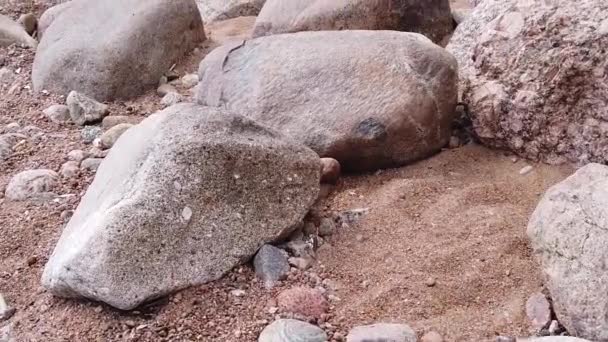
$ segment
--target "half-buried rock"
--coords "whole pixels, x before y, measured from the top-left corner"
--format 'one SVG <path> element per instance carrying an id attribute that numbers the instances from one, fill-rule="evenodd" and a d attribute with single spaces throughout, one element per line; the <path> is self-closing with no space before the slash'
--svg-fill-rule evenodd
<path id="1" fill-rule="evenodd" d="M 558 320 L 572 335 L 595 341 L 608 341 L 608 274 L 605 269 L 608 255 L 608 167 L 600 164 L 588 164 L 567 179 L 551 188 L 544 196 L 531 217 L 527 230 L 533 248 L 541 263 L 547 286 L 551 294 L 554 309 Z"/>
<path id="2" fill-rule="evenodd" d="M 97 171 L 97 175 L 64 231 L 44 271 L 42 284 L 54 294 L 66 297 L 83 297 L 101 301 L 120 309 L 132 309 L 144 302 L 189 286 L 216 280 L 232 268 L 250 259 L 262 245 L 290 233 L 303 218 L 317 197 L 320 179 L 319 158 L 313 151 L 244 117 L 219 109 L 189 104 L 180 104 L 153 115 L 123 134 Z"/>
<path id="3" fill-rule="evenodd" d="M 457 63 L 451 55 L 420 34 L 388 31 L 323 31 L 276 35 L 225 45 L 213 51 L 201 63 L 199 70 L 200 81 L 198 99 L 201 104 L 230 108 L 278 130 L 312 148 L 322 157 L 337 159 L 345 170 L 369 170 L 403 165 L 431 155 L 446 145 L 449 140 L 457 99 Z"/>
<path id="4" fill-rule="evenodd" d="M 303 31 L 346 30 L 391 30 L 421 33 L 438 43 L 453 30 L 453 19 L 451 14 L 449 0 L 297 0 L 268 0 L 257 17 L 253 33 L 254 37 L 273 34 L 290 33 Z"/>
<path id="5" fill-rule="evenodd" d="M 205 39 L 204 29 L 195 0 L 104 0 L 80 0 L 71 2 L 71 6 L 66 6 L 46 30 L 38 47 L 33 67 L 32 76 L 35 91 L 47 90 L 65 95 L 72 90 L 83 93 L 100 101 L 104 101 L 134 96 L 156 87 L 159 79 L 176 61 Z"/>

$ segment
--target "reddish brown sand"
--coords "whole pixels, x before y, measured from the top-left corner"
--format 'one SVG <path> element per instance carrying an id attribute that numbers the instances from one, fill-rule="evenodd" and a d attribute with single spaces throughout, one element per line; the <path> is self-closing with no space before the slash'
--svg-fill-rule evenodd
<path id="1" fill-rule="evenodd" d="M 18 312 L 7 322 L 1 322 L 0 327 L 11 323 L 17 341 L 255 341 L 260 331 L 276 317 L 268 309 L 276 304 L 274 298 L 282 288 L 306 284 L 313 286 L 325 278 L 326 287 L 333 288 L 330 313 L 322 325 L 329 333 L 345 334 L 354 325 L 383 321 L 407 322 L 421 335 L 428 330 L 437 330 L 448 341 L 488 341 L 497 334 L 524 335 L 532 333 L 524 316 L 524 304 L 527 297 L 542 287 L 538 266 L 531 257 L 525 234 L 526 221 L 545 189 L 573 172 L 569 167 L 538 166 L 532 173 L 522 177 L 518 172 L 526 163 L 522 161 L 515 163 L 503 153 L 473 145 L 443 152 L 433 158 L 399 169 L 343 178 L 323 208 L 327 213 L 356 208 L 369 208 L 369 212 L 357 225 L 341 229 L 318 251 L 318 262 L 310 272 L 294 272 L 282 287 L 268 292 L 256 281 L 249 266 L 239 268 L 217 283 L 192 288 L 138 311 L 121 312 L 97 303 L 55 298 L 40 287 L 40 275 L 65 223 L 60 216 L 63 211 L 74 208 L 94 175 L 86 172 L 64 182 L 55 191 L 64 196 L 56 202 L 41 203 L 0 201 L 0 291 Z M 14 174 L 31 168 L 49 168 L 57 171 L 71 149 L 91 149 L 81 142 L 78 128 L 70 125 L 60 126 L 47 121 L 40 111 L 50 105 L 65 101 L 59 97 L 34 94 L 28 89 L 33 53 L 27 49 L 0 49 L 0 56 L 11 70 L 21 69 L 13 93 L 0 89 L 0 128 L 12 122 L 40 127 L 44 133 L 43 140 L 23 143 L 8 160 L 0 164 L 0 191 Z M 245 35 L 251 26 L 252 18 L 240 18 L 225 25 L 211 26 L 209 36 L 215 40 L 207 43 L 175 69 L 180 73 L 194 72 L 202 56 L 220 41 Z M 133 101 L 110 103 L 112 115 L 146 116 L 159 108 L 160 99 L 152 91 Z M 30 1 L 0 0 L 0 12 L 15 17 L 30 9 L 39 14 L 51 3 L 42 0 Z M 236 297 L 229 293 L 234 289 L 246 290 L 245 297 Z M 436 285 L 426 286 L 431 278 Z"/>

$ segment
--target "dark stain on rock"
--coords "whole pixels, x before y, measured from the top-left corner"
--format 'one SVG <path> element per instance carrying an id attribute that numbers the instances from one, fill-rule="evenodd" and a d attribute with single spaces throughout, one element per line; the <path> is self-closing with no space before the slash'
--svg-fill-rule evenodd
<path id="1" fill-rule="evenodd" d="M 388 136 L 385 125 L 373 118 L 369 118 L 364 120 L 355 128 L 355 132 L 358 136 L 367 140 L 376 141 L 382 141 L 386 140 Z"/>

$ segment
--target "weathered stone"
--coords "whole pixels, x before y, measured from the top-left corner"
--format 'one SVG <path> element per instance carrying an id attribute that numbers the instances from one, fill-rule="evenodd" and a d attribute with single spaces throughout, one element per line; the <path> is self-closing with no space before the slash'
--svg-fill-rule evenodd
<path id="1" fill-rule="evenodd" d="M 536 293 L 529 297 L 526 303 L 526 314 L 532 325 L 535 329 L 539 330 L 549 325 L 551 321 L 551 308 L 550 304 L 546 298 L 542 293 Z"/>
<path id="2" fill-rule="evenodd" d="M 336 227 L 334 220 L 330 218 L 323 218 L 320 222 L 320 224 L 318 230 L 319 235 L 323 237 L 332 235 L 335 233 Z"/>
<path id="3" fill-rule="evenodd" d="M 596 341 L 608 340 L 608 298 L 604 295 L 608 289 L 608 275 L 605 271 L 605 261 L 608 257 L 608 231 L 603 227 L 608 227 L 608 167 L 600 164 L 588 164 L 567 179 L 549 189 L 540 201 L 529 222 L 527 232 L 534 251 L 541 263 L 544 276 L 553 301 L 553 307 L 560 323 L 573 335 Z"/>
<path id="4" fill-rule="evenodd" d="M 258 342 L 326 342 L 328 341 L 326 333 L 318 327 L 308 323 L 292 319 L 279 319 L 266 327 L 259 336 Z"/>
<path id="5" fill-rule="evenodd" d="M 81 162 L 80 167 L 85 170 L 96 172 L 103 161 L 103 158 L 86 158 Z"/>
<path id="6" fill-rule="evenodd" d="M 306 287 L 295 287 L 281 292 L 277 298 L 278 308 L 284 313 L 299 316 L 297 317 L 318 319 L 329 310 L 329 305 L 322 293 L 317 290 Z"/>
<path id="7" fill-rule="evenodd" d="M 263 6 L 266 0 L 197 0 L 198 7 L 204 22 L 207 24 L 216 21 L 224 20 L 238 17 L 249 16 L 257 16 Z"/>
<path id="8" fill-rule="evenodd" d="M 510 150 L 529 159 L 555 164 L 571 161 L 583 163 L 608 161 L 608 142 L 604 137 L 608 132 L 607 110 L 608 106 L 608 88 L 596 86 L 604 82 L 608 60 L 608 2 L 595 0 L 572 1 L 568 0 L 542 1 L 507 0 L 486 0 L 479 4 L 468 19 L 458 26 L 447 48 L 459 60 L 462 101 L 468 104 L 473 130 L 482 143 L 492 147 Z"/>
<path id="9" fill-rule="evenodd" d="M 53 294 L 68 297 L 84 297 L 104 302 L 121 309 L 132 309 L 144 302 L 186 287 L 216 280 L 236 266 L 250 259 L 260 246 L 288 233 L 301 221 L 317 197 L 320 174 L 318 156 L 312 151 L 255 122 L 224 110 L 190 104 L 180 104 L 153 115 L 123 134 L 101 165 L 94 180 L 64 231 L 45 269 L 42 282 Z"/>
<path id="10" fill-rule="evenodd" d="M 165 95 L 161 100 L 161 104 L 165 107 L 173 106 L 174 105 L 179 103 L 183 101 L 183 96 L 176 92 L 170 92 Z"/>
<path id="11" fill-rule="evenodd" d="M 53 123 L 62 124 L 69 122 L 71 118 L 68 106 L 64 105 L 53 105 L 43 110 L 44 115 Z"/>
<path id="12" fill-rule="evenodd" d="M 42 15 L 38 23 L 38 37 L 41 38 L 48 28 L 55 20 L 61 14 L 72 5 L 72 1 L 66 1 L 68 2 L 61 3 L 47 9 Z"/>
<path id="13" fill-rule="evenodd" d="M 107 130 L 117 125 L 122 124 L 129 124 L 134 125 L 140 123 L 143 119 L 142 117 L 134 116 L 119 115 L 115 116 L 105 116 L 102 122 L 102 128 L 106 130 Z"/>
<path id="14" fill-rule="evenodd" d="M 290 269 L 285 252 L 278 248 L 271 245 L 263 245 L 256 255 L 253 264 L 257 277 L 263 281 L 266 288 L 273 288 L 277 281 L 284 280 L 287 276 Z"/>
<path id="15" fill-rule="evenodd" d="M 546 337 L 540 337 L 525 339 L 520 339 L 516 341 L 520 342 L 593 342 L 588 340 L 575 337 L 565 336 L 550 336 Z"/>
<path id="16" fill-rule="evenodd" d="M 187 88 L 191 88 L 197 85 L 199 81 L 198 75 L 196 74 L 185 74 L 181 79 L 181 84 L 182 86 Z"/>
<path id="17" fill-rule="evenodd" d="M 453 26 L 449 0 L 354 0 L 346 1 L 324 0 L 268 0 L 257 17 L 253 35 L 255 37 L 273 34 L 288 33 L 303 31 L 350 30 L 389 30 L 415 32 L 423 34 L 438 43 L 447 35 L 451 33 Z"/>
<path id="18" fill-rule="evenodd" d="M 291 257 L 288 259 L 288 263 L 293 266 L 300 270 L 304 271 L 310 268 L 314 264 L 314 260 L 312 257 L 308 256 L 303 256 L 305 257 Z"/>
<path id="19" fill-rule="evenodd" d="M 5 191 L 5 197 L 11 200 L 20 201 L 31 199 L 38 199 L 53 196 L 51 191 L 57 184 L 58 174 L 52 170 L 42 169 L 24 171 L 12 177 Z"/>
<path id="20" fill-rule="evenodd" d="M 83 94 L 73 91 L 69 93 L 66 101 L 72 121 L 78 125 L 83 125 L 89 123 L 94 123 L 102 120 L 109 112 L 108 106 L 97 101 Z"/>
<path id="21" fill-rule="evenodd" d="M 352 329 L 346 337 L 346 342 L 383 342 L 387 341 L 396 342 L 416 342 L 417 340 L 415 332 L 408 326 L 404 324 L 380 323 L 376 324 L 364 326 L 359 326 Z"/>
<path id="22" fill-rule="evenodd" d="M 17 22 L 21 25 L 30 36 L 36 31 L 38 23 L 37 20 L 36 16 L 32 13 L 28 13 L 20 16 Z"/>
<path id="23" fill-rule="evenodd" d="M 470 9 L 464 9 L 458 8 L 460 9 L 452 9 L 452 15 L 453 19 L 457 26 L 458 25 L 459 25 L 467 19 L 471 14 L 472 10 Z"/>
<path id="24" fill-rule="evenodd" d="M 457 66 L 453 57 L 421 35 L 412 33 L 381 31 L 325 31 L 275 35 L 223 46 L 210 53 L 201 63 L 199 71 L 200 85 L 197 101 L 204 105 L 225 107 L 241 112 L 255 120 L 278 130 L 312 148 L 322 157 L 331 157 L 339 161 L 344 170 L 369 170 L 402 165 L 431 155 L 449 143 L 457 98 Z"/>
<path id="25" fill-rule="evenodd" d="M 60 173 L 62 177 L 67 178 L 72 178 L 78 175 L 79 171 L 79 163 L 75 161 L 68 161 L 62 165 L 59 173 Z"/>
<path id="26" fill-rule="evenodd" d="M 81 150 L 73 150 L 68 153 L 68 160 L 73 161 L 74 161 L 80 164 L 80 162 L 81 162 L 88 157 L 88 153 L 85 152 Z"/>
<path id="27" fill-rule="evenodd" d="M 32 48 L 36 48 L 38 42 L 30 36 L 25 30 L 22 26 L 12 20 L 8 17 L 4 15 L 0 14 L 0 47 L 6 47 L 15 44 L 23 45 Z"/>
<path id="28" fill-rule="evenodd" d="M 170 93 L 178 93 L 177 89 L 172 85 L 167 83 L 163 83 L 165 84 L 161 84 L 157 89 L 157 94 L 163 98 Z"/>
<path id="29" fill-rule="evenodd" d="M 102 135 L 102 130 L 100 127 L 96 126 L 84 126 L 81 130 L 80 134 L 82 139 L 84 143 L 89 144 Z"/>
<path id="30" fill-rule="evenodd" d="M 205 39 L 201 18 L 194 0 L 174 0 L 168 2 L 164 0 L 82 0 L 73 2 L 58 15 L 44 33 L 35 57 L 32 74 L 34 89 L 39 92 L 44 89 L 61 94 L 66 94 L 70 91 L 75 90 L 101 101 L 133 97 L 157 86 L 159 78 L 180 58 Z"/>
<path id="31" fill-rule="evenodd" d="M 321 183 L 335 184 L 338 180 L 341 173 L 341 168 L 340 163 L 336 160 L 332 158 L 321 158 L 322 170 Z"/>
<path id="32" fill-rule="evenodd" d="M 134 126 L 128 123 L 123 123 L 112 127 L 101 135 L 100 140 L 101 148 L 108 149 L 112 147 L 124 132 Z"/>

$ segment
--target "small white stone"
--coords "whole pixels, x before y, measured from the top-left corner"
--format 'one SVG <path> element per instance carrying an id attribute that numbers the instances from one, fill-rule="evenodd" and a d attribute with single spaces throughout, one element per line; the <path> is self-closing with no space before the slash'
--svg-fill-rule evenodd
<path id="1" fill-rule="evenodd" d="M 521 175 L 525 175 L 529 173 L 533 170 L 533 166 L 528 165 L 524 167 L 519 171 L 520 176 Z"/>
<path id="2" fill-rule="evenodd" d="M 187 205 L 182 211 L 182 218 L 187 222 L 188 220 L 189 222 L 191 218 L 193 213 L 191 209 Z"/>
<path id="3" fill-rule="evenodd" d="M 230 291 L 231 295 L 232 295 L 236 297 L 241 297 L 245 296 L 246 292 L 246 291 L 238 289 L 237 289 Z"/>

